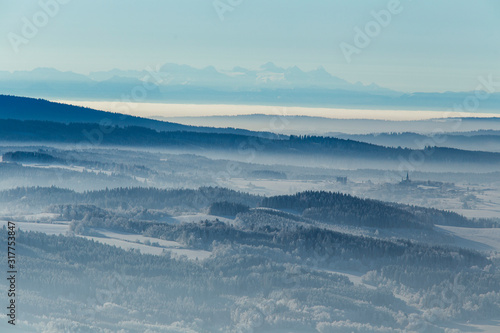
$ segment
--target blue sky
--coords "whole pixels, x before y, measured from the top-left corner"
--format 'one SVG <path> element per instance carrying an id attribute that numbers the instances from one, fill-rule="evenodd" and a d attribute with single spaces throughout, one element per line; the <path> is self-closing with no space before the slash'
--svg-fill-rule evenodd
<path id="1" fill-rule="evenodd" d="M 23 37 L 23 17 L 32 23 L 42 9 L 39 1 L 0 1 L 0 70 L 27 70 L 39 67 L 53 67 L 60 70 L 84 73 L 115 68 L 126 69 L 139 69 L 169 62 L 188 64 L 197 67 L 212 65 L 224 69 L 240 66 L 254 68 L 269 61 L 281 66 L 298 66 L 304 69 L 312 69 L 323 66 L 332 74 L 352 82 L 374 83 L 399 91 L 473 91 L 478 84 L 477 77 L 491 75 L 500 78 L 500 0 L 442 0 L 400 1 L 397 14 L 391 14 L 390 22 L 371 38 L 368 46 L 359 49 L 348 64 L 340 46 L 343 42 L 354 46 L 355 26 L 364 31 L 367 23 L 375 20 L 371 13 L 386 10 L 392 1 L 274 0 L 219 0 L 233 10 L 223 13 L 224 21 L 220 19 L 212 0 L 152 0 L 148 1 L 106 0 L 65 1 L 51 18 L 40 27 L 33 37 L 25 38 L 26 43 L 19 44 L 17 54 L 12 46 L 12 35 Z M 58 0 L 41 0 L 46 3 Z"/>

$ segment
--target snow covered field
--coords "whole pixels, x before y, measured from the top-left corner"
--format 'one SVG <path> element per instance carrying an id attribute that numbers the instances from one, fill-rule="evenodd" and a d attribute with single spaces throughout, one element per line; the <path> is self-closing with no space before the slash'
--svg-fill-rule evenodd
<path id="1" fill-rule="evenodd" d="M 18 230 L 27 231 L 40 232 L 51 235 L 64 235 L 69 229 L 69 224 L 60 224 L 40 223 L 20 222 L 16 222 L 16 226 Z M 3 227 L 3 226 L 7 227 L 7 221 L 0 221 L 0 226 Z"/>
<path id="2" fill-rule="evenodd" d="M 189 259 L 194 260 L 196 259 L 201 260 L 208 258 L 212 253 L 208 251 L 185 249 L 182 244 L 174 241 L 168 241 L 136 234 L 115 232 L 103 229 L 95 229 L 96 232 L 104 237 L 86 236 L 84 237 L 103 243 L 120 247 L 127 250 L 132 249 L 137 249 L 146 254 L 161 255 L 164 250 L 178 256 L 185 256 Z"/>
<path id="3" fill-rule="evenodd" d="M 500 251 L 500 228 L 469 228 L 446 226 L 435 226 L 438 228 L 449 234 L 454 235 L 457 242 L 456 245 L 461 247 L 473 249 L 483 251 Z"/>
<path id="4" fill-rule="evenodd" d="M 197 214 L 186 215 L 176 216 L 172 218 L 180 223 L 194 223 L 206 220 L 213 221 L 217 219 L 222 222 L 227 223 L 231 223 L 234 221 L 231 219 L 217 216 L 199 213 Z"/>
<path id="5" fill-rule="evenodd" d="M 108 175 L 112 175 L 111 171 L 102 170 L 98 169 L 92 169 L 81 166 L 73 166 L 54 164 L 48 164 L 50 165 L 42 164 L 30 164 L 22 163 L 24 164 L 20 164 L 24 167 L 29 167 L 47 169 L 61 169 L 83 173 L 84 171 L 87 172 L 92 172 L 96 174 L 102 173 Z"/>
<path id="6" fill-rule="evenodd" d="M 202 260 L 208 258 L 212 253 L 208 251 L 187 249 L 177 242 L 142 236 L 143 235 L 113 232 L 105 229 L 96 229 L 95 231 L 101 236 L 80 236 L 82 237 L 113 246 L 119 247 L 126 250 L 138 249 L 143 254 L 161 255 L 166 251 L 170 252 L 175 256 L 184 256 L 191 260 Z M 65 235 L 69 230 L 69 224 L 32 223 L 28 222 L 16 222 L 16 226 L 19 230 L 26 231 L 41 232 L 50 235 Z M 7 226 L 7 221 L 0 221 L 0 226 Z"/>

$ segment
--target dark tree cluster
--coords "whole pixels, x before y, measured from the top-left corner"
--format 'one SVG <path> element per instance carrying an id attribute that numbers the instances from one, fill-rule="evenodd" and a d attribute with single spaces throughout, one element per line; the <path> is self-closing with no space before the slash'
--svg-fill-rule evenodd
<path id="1" fill-rule="evenodd" d="M 337 224 L 360 225 L 372 227 L 389 228 L 428 228 L 432 226 L 430 222 L 419 219 L 413 214 L 409 212 L 375 200 L 366 199 L 362 199 L 345 194 L 321 191 L 308 191 L 291 195 L 277 196 L 264 198 L 260 206 L 279 209 L 285 209 L 297 211 L 305 217 L 313 219 Z"/>
<path id="2" fill-rule="evenodd" d="M 249 211 L 250 207 L 246 205 L 242 204 L 224 201 L 222 202 L 216 202 L 210 205 L 209 210 L 209 215 L 224 216 L 235 216 L 240 213 L 243 213 Z"/>

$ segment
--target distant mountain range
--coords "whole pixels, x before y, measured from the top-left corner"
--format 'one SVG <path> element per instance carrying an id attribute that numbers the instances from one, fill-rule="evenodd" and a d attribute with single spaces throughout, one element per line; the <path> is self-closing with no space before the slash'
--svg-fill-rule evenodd
<path id="1" fill-rule="evenodd" d="M 401 95 L 402 94 L 377 86 L 376 84 L 364 85 L 358 82 L 353 84 L 330 74 L 322 67 L 312 71 L 303 71 L 296 66 L 284 69 L 269 62 L 256 70 L 251 70 L 240 67 L 236 67 L 231 70 L 221 71 L 211 66 L 202 69 L 198 69 L 190 66 L 167 63 L 159 68 L 139 71 L 135 70 L 123 70 L 115 69 L 108 71 L 92 72 L 87 76 L 70 72 L 63 72 L 50 68 L 38 68 L 31 71 L 0 72 L 0 81 L 9 81 L 17 84 L 22 82 L 30 84 L 51 83 L 68 83 L 102 87 L 110 85 L 125 85 L 129 84 L 140 85 L 145 81 L 160 86 L 204 87 L 218 91 L 253 91 L 263 89 L 289 89 L 306 88 L 339 89 L 352 91 L 367 92 L 375 94 Z"/>
<path id="2" fill-rule="evenodd" d="M 270 62 L 254 70 L 238 67 L 228 70 L 219 70 L 211 66 L 200 69 L 185 65 L 167 63 L 158 69 L 132 70 L 116 70 L 93 72 L 87 75 L 59 71 L 51 68 L 38 68 L 31 71 L 0 72 L 0 93 L 14 95 L 54 99 L 97 100 L 130 100 L 136 102 L 156 102 L 205 104 L 232 104 L 339 107 L 352 108 L 418 109 L 423 110 L 449 110 L 464 103 L 468 97 L 474 96 L 474 92 L 417 93 L 407 94 L 380 87 L 376 84 L 364 85 L 358 82 L 352 83 L 332 75 L 322 67 L 312 71 L 304 71 L 297 67 L 282 68 Z M 500 93 L 492 93 L 480 101 L 476 111 L 490 112 L 500 110 Z"/>

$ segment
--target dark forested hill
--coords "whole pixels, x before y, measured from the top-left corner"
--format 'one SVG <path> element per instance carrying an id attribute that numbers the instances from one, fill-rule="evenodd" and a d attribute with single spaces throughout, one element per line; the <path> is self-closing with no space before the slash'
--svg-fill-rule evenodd
<path id="1" fill-rule="evenodd" d="M 415 215 L 402 209 L 396 208 L 375 200 L 362 199 L 345 194 L 320 191 L 308 191 L 292 195 L 287 195 L 264 198 L 261 204 L 264 207 L 279 209 L 289 209 L 298 211 L 305 217 L 311 218 L 317 220 L 338 224 L 359 225 L 374 227 L 390 227 L 421 228 L 430 227 L 432 224 L 417 218 Z"/>
<path id="2" fill-rule="evenodd" d="M 24 204 L 28 204 L 31 207 L 37 206 L 42 207 L 60 204 L 89 204 L 104 208 L 114 209 L 121 208 L 126 209 L 130 208 L 161 209 L 169 207 L 191 207 L 195 209 L 201 209 L 219 201 L 225 201 L 240 204 L 248 204 L 255 207 L 261 200 L 261 197 L 224 188 L 216 187 L 202 187 L 197 190 L 189 189 L 182 189 L 168 190 L 153 188 L 120 188 L 110 189 L 80 193 L 69 190 L 52 187 L 33 187 L 31 188 L 17 188 L 0 192 L 0 203 L 12 203 L 20 201 Z"/>
<path id="3" fill-rule="evenodd" d="M 498 226 L 490 221 L 482 221 L 474 222 L 456 213 L 420 207 L 401 205 L 368 199 L 363 199 L 346 194 L 321 191 L 308 191 L 290 195 L 267 197 L 262 200 L 261 207 L 299 211 L 302 216 L 316 220 L 337 224 L 355 225 L 382 228 L 428 228 L 435 224 L 466 226 L 486 226 L 491 227 Z"/>
<path id="4" fill-rule="evenodd" d="M 226 133 L 250 135 L 257 135 L 260 133 L 246 130 L 231 128 L 221 128 L 190 126 L 169 122 L 162 121 L 96 110 L 88 108 L 52 102 L 42 99 L 38 99 L 14 96 L 0 95 L 0 119 L 29 120 L 46 121 L 64 123 L 95 123 L 122 127 L 125 126 L 138 126 L 161 131 L 186 131 L 216 133 Z M 267 136 L 274 137 L 272 133 L 266 133 Z"/>

